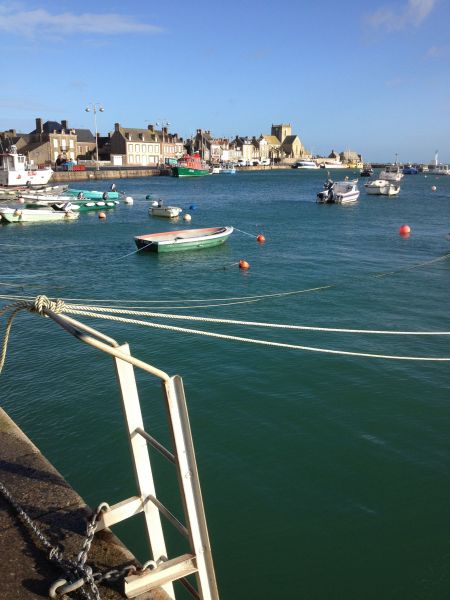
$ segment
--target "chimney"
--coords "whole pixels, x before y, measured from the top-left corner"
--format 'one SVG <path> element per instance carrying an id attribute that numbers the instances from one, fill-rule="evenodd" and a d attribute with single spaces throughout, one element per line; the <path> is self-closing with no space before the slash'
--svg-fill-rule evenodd
<path id="1" fill-rule="evenodd" d="M 120 123 L 115 123 L 114 127 L 116 132 L 120 131 Z"/>
<path id="2" fill-rule="evenodd" d="M 36 118 L 36 133 L 41 134 L 43 133 L 43 122 L 42 118 Z"/>
<path id="3" fill-rule="evenodd" d="M 151 130 L 149 131 L 154 132 L 154 126 L 153 124 L 149 124 L 148 126 L 148 130 Z"/>
<path id="4" fill-rule="evenodd" d="M 62 120 L 61 123 L 61 128 L 67 131 L 69 129 L 68 125 L 68 121 L 66 120 Z"/>

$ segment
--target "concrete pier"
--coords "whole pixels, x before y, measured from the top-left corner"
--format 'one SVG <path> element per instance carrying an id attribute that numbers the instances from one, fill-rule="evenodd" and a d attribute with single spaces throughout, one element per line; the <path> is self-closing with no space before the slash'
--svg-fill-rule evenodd
<path id="1" fill-rule="evenodd" d="M 75 560 L 83 544 L 87 521 L 92 517 L 92 511 L 81 498 L 4 411 L 0 407 L 0 480 L 48 539 L 63 551 L 65 557 Z M 65 577 L 58 565 L 48 559 L 48 552 L 34 534 L 21 521 L 8 501 L 0 493 L 0 597 L 9 600 L 26 600 L 47 598 L 50 586 L 57 580 Z M 86 563 L 103 572 L 133 564 L 139 565 L 135 558 L 112 532 L 107 529 L 96 533 Z M 120 583 L 103 583 L 98 586 L 101 600 L 117 600 L 125 597 Z M 169 600 L 167 595 L 161 588 L 138 596 L 140 600 Z M 71 593 L 70 598 L 78 597 L 76 593 Z"/>

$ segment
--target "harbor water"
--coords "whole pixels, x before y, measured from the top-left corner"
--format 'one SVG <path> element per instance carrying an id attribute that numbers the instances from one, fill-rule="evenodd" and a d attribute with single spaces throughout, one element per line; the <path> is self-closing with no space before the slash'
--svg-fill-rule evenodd
<path id="1" fill-rule="evenodd" d="M 450 545 L 448 536 L 450 363 L 400 360 L 337 354 L 229 340 L 98 319 L 78 318 L 121 342 L 128 341 L 134 355 L 170 373 L 183 376 L 220 596 L 225 600 L 285 598 L 367 600 L 443 600 L 448 598 Z M 327 174 L 289 169 L 183 179 L 160 177 L 123 180 L 116 183 L 135 203 L 107 211 L 104 221 L 95 213 L 83 213 L 75 222 L 1 225 L 0 231 L 2 305 L 18 297 L 32 298 L 39 294 L 85 305 L 100 304 L 186 315 L 338 329 L 450 332 L 449 293 L 450 286 L 449 231 L 450 177 L 404 176 L 399 197 L 368 196 L 360 179 L 360 201 L 348 206 L 316 204 L 315 198 Z M 112 360 L 73 339 L 48 319 L 21 312 L 13 324 L 1 386 L 2 406 L 91 506 L 117 502 L 136 494 Z M 254 326 L 175 321 L 154 317 L 153 322 L 302 347 L 398 357 L 450 357 L 450 336 L 412 336 L 259 328 Z M 225 245 L 200 251 L 163 254 L 137 252 L 132 236 L 160 231 L 230 225 L 236 229 Z M 170 444 L 159 381 L 137 374 L 146 427 L 158 440 Z M 152 453 L 160 499 L 182 519 L 172 468 Z M 139 517 L 113 529 L 142 562 L 149 557 Z M 149 194 L 192 215 L 191 223 L 151 218 Z M 175 535 L 168 534 L 170 552 L 186 551 Z M 402 224 L 412 227 L 409 238 L 398 234 Z M 355 176 L 352 171 L 335 171 L 331 177 Z M 251 265 L 245 272 L 237 267 L 241 258 Z M 97 189 L 108 189 L 109 182 L 96 182 Z M 255 240 L 260 232 L 267 238 L 263 245 Z"/>

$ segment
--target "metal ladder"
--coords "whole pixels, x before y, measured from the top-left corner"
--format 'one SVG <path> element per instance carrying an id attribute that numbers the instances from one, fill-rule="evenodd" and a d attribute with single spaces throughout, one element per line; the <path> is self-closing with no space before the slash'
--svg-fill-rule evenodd
<path id="1" fill-rule="evenodd" d="M 193 597 L 203 600 L 215 600 L 219 599 L 192 438 L 182 380 L 179 376 L 172 376 L 132 356 L 128 344 L 119 345 L 116 341 L 74 319 L 45 308 L 44 313 L 81 341 L 112 356 L 114 360 L 133 462 L 137 489 L 137 495 L 126 499 L 110 507 L 102 514 L 97 530 L 112 526 L 139 513 L 144 513 L 147 535 L 154 561 L 149 561 L 154 568 L 125 578 L 124 590 L 127 598 L 134 598 L 147 591 L 162 587 L 171 599 L 176 599 L 172 581 L 179 580 Z M 164 399 L 166 403 L 169 429 L 172 437 L 174 453 L 171 452 L 145 431 L 134 371 L 135 366 L 161 380 Z M 176 467 L 179 488 L 186 521 L 185 526 L 157 499 L 149 454 L 148 443 Z M 161 519 L 162 514 L 188 541 L 190 552 L 173 558 L 168 559 Z M 185 578 L 193 573 L 196 577 L 197 589 Z"/>

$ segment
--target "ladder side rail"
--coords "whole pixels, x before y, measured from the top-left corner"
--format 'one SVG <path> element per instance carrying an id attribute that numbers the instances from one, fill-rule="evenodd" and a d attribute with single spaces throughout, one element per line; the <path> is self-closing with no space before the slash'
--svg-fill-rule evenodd
<path id="1" fill-rule="evenodd" d="M 197 571 L 196 576 L 200 594 L 202 600 L 219 600 L 219 596 L 216 579 L 203 502 L 186 402 L 182 380 L 180 376 L 175 376 L 163 382 L 163 387 L 169 419 L 169 423 L 175 451 L 178 481 L 180 489 L 191 546 L 191 551 L 196 557 Z"/>
<path id="2" fill-rule="evenodd" d="M 144 504 L 143 510 L 146 524 L 148 539 L 154 560 L 158 563 L 160 559 L 167 560 L 167 552 L 159 510 L 152 502 L 144 502 L 148 496 L 156 496 L 156 492 L 147 444 L 146 440 L 136 432 L 137 427 L 143 429 L 143 422 L 133 365 L 119 358 L 114 358 L 117 377 L 122 399 L 122 406 L 126 424 L 138 492 Z M 170 597 L 175 600 L 175 594 L 172 583 L 165 583 L 163 587 Z M 125 343 L 118 349 L 125 354 L 130 354 L 129 346 Z"/>

